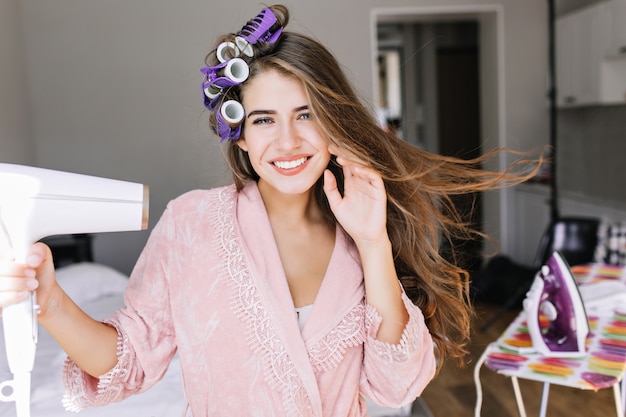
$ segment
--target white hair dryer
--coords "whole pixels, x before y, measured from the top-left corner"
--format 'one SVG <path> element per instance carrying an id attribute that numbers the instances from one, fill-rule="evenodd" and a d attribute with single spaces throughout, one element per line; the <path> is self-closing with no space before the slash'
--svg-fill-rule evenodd
<path id="1" fill-rule="evenodd" d="M 20 165 L 0 163 L 0 236 L 12 249 L 17 262 L 24 263 L 29 249 L 33 243 L 47 236 L 62 234 L 141 230 L 147 228 L 148 214 L 148 186 L 141 184 Z M 17 417 L 30 417 L 30 380 L 36 352 L 37 334 L 37 307 L 34 293 L 28 300 L 4 307 L 2 313 L 7 359 L 14 379 L 0 383 L 0 401 L 16 401 Z"/>

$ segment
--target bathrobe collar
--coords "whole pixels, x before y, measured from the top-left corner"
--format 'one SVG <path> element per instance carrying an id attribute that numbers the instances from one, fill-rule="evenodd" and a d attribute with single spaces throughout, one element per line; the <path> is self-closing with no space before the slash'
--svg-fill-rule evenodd
<path id="1" fill-rule="evenodd" d="M 337 227 L 335 244 L 326 274 L 320 288 L 310 318 L 301 333 L 299 329 L 294 306 L 266 210 L 256 182 L 251 182 L 246 185 L 237 198 L 236 215 L 238 230 L 241 239 L 243 255 L 256 290 L 268 316 L 268 325 L 272 326 L 302 382 L 316 415 L 321 415 L 321 400 L 311 362 L 307 350 L 307 346 L 312 346 L 336 326 L 350 311 L 363 302 L 364 294 L 362 274 L 356 250 L 341 228 Z"/>

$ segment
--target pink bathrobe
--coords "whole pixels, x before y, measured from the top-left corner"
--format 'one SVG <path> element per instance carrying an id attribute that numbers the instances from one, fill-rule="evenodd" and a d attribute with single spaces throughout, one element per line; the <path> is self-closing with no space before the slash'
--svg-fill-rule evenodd
<path id="1" fill-rule="evenodd" d="M 328 269 L 305 327 L 300 332 L 293 304 L 265 208 L 256 184 L 252 182 L 239 193 L 231 186 L 205 191 L 192 191 L 171 202 L 153 232 L 132 273 L 125 296 L 125 306 L 107 321 L 118 330 L 118 365 L 98 380 L 84 374 L 69 358 L 64 369 L 65 407 L 76 411 L 87 407 L 104 405 L 149 388 L 163 376 L 174 354 L 179 354 L 188 409 L 180 412 L 194 417 L 223 416 L 294 416 L 339 417 L 368 416 L 363 394 L 382 405 L 398 407 L 415 399 L 433 377 L 435 365 L 433 344 L 420 310 L 404 297 L 410 319 L 400 343 L 393 346 L 374 339 L 382 319 L 373 308 L 365 303 L 363 278 L 357 251 L 343 231 L 337 227 L 336 241 Z"/>

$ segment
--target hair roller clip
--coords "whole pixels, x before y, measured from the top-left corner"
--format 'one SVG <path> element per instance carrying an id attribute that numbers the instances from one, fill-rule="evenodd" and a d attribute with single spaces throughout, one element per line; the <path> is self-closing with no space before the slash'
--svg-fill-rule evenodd
<path id="1" fill-rule="evenodd" d="M 223 42 L 217 47 L 216 54 L 217 58 L 220 63 L 226 62 L 228 60 L 239 56 L 239 50 L 236 45 L 232 42 Z M 230 52 L 231 56 L 228 56 L 228 52 Z"/>
<path id="2" fill-rule="evenodd" d="M 234 58 L 215 66 L 205 67 L 201 68 L 201 72 L 206 75 L 202 83 L 202 89 L 205 97 L 204 102 L 205 106 L 211 110 L 215 107 L 217 100 L 224 89 L 240 84 L 248 78 L 249 74 L 249 68 L 247 63 L 242 58 Z"/>
<path id="3" fill-rule="evenodd" d="M 221 89 L 216 90 L 215 88 L 211 86 L 205 87 L 204 82 L 202 88 L 203 88 L 204 106 L 212 111 L 218 103 L 222 95 Z"/>
<path id="4" fill-rule="evenodd" d="M 238 84 L 243 82 L 248 78 L 249 74 L 249 67 L 247 63 L 243 59 L 239 58 L 233 58 L 227 62 L 224 72 L 225 76 L 234 82 L 238 83 Z"/>
<path id="5" fill-rule="evenodd" d="M 200 71 L 205 74 L 205 83 L 222 89 L 237 85 L 245 81 L 249 75 L 249 68 L 247 63 L 241 58 L 233 58 L 226 62 L 221 63 L 215 66 L 203 67 Z"/>
<path id="6" fill-rule="evenodd" d="M 221 94 L 222 90 L 214 85 L 203 82 L 203 90 L 206 97 L 211 100 L 217 97 Z"/>
<path id="7" fill-rule="evenodd" d="M 231 140 L 235 141 L 239 139 L 241 132 L 241 127 L 245 114 L 244 108 L 238 101 L 232 100 L 228 100 L 221 104 L 219 111 L 216 112 L 216 116 L 217 122 L 216 131 L 221 138 L 220 142 L 227 140 Z"/>
<path id="8" fill-rule="evenodd" d="M 202 80 L 201 88 L 203 92 L 204 106 L 210 110 L 213 110 L 220 98 L 222 94 L 222 89 L 216 86 L 211 84 L 207 76 Z"/>
<path id="9" fill-rule="evenodd" d="M 281 25 L 277 25 L 278 20 L 274 13 L 268 8 L 264 8 L 260 13 L 246 24 L 237 35 L 235 39 L 238 48 L 247 56 L 251 57 L 255 54 L 251 46 L 258 42 L 269 43 L 275 43 L 281 35 L 283 28 Z"/>

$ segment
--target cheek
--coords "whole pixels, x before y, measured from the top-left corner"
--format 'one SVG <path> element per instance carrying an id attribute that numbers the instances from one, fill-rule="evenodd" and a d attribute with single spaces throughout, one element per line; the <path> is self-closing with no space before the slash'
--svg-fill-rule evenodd
<path id="1" fill-rule="evenodd" d="M 328 167 L 330 164 L 332 156 L 331 154 L 327 152 L 327 154 L 325 156 L 325 165 Z"/>
<path id="2" fill-rule="evenodd" d="M 239 144 L 238 142 L 239 147 L 244 151 L 252 165 L 257 165 L 261 162 L 264 157 L 266 150 L 264 146 L 261 142 L 255 140 L 255 138 L 249 136 Z"/>
<path id="3" fill-rule="evenodd" d="M 320 153 L 323 154 L 326 159 L 330 160 L 330 159 L 332 155 L 329 148 L 330 144 L 329 141 L 324 138 L 324 137 L 320 136 L 320 139 L 317 147 Z"/>

